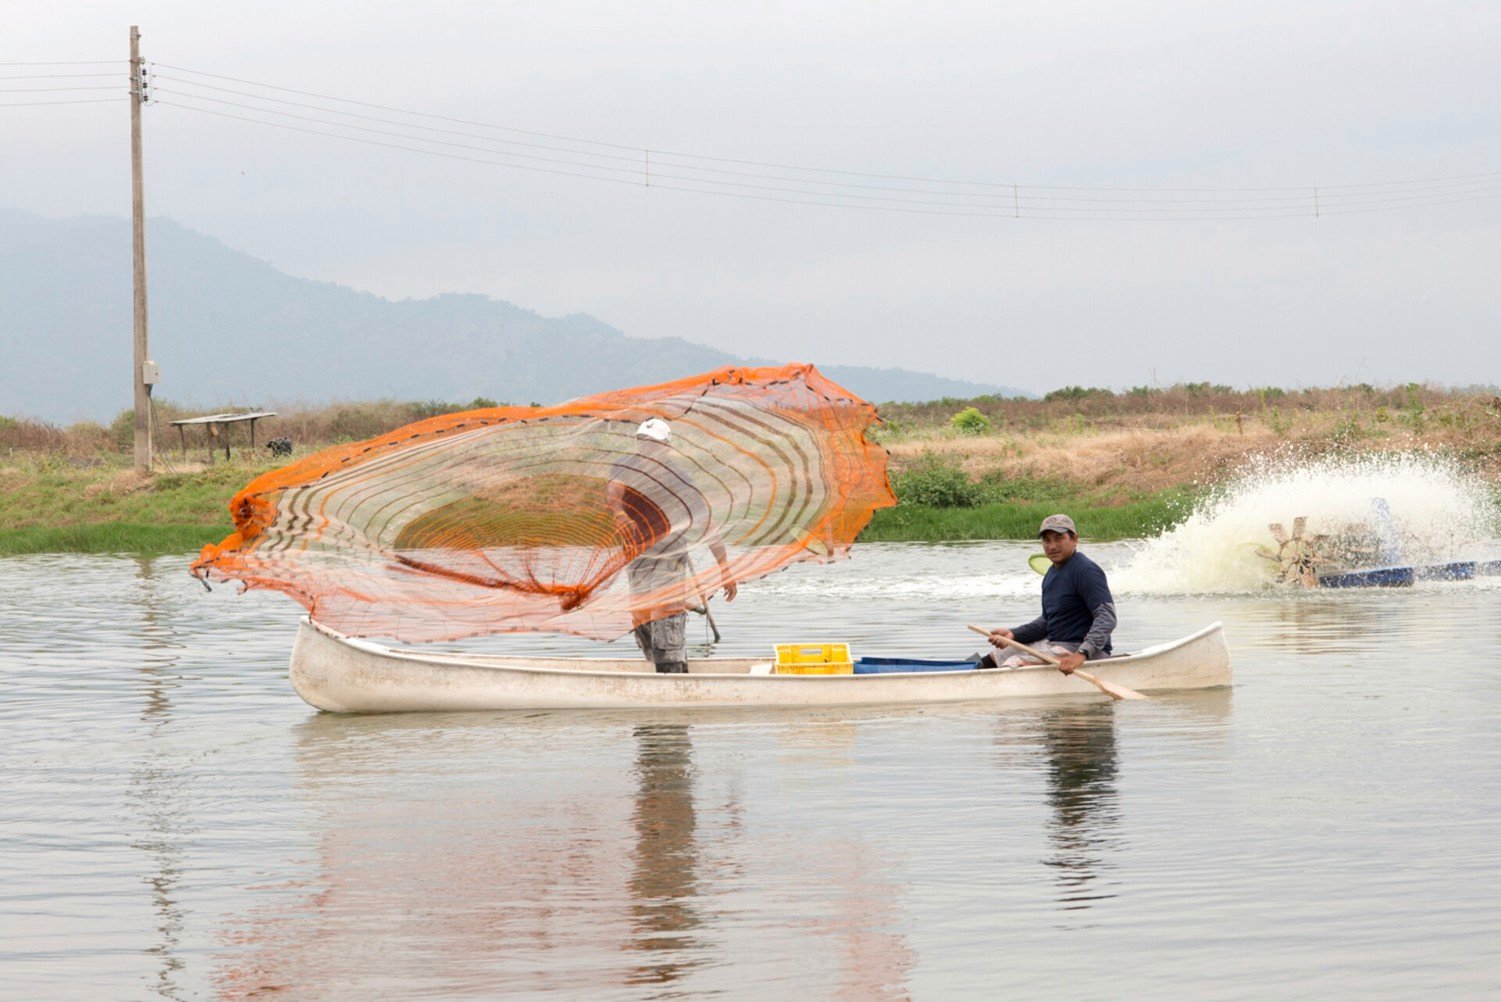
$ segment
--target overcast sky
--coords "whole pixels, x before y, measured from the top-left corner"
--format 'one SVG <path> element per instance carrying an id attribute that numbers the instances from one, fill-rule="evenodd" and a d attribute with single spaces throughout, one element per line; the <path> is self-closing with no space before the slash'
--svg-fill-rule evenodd
<path id="1" fill-rule="evenodd" d="M 131 23 L 139 24 L 161 102 L 144 109 L 148 215 L 169 217 L 299 276 L 335 281 L 395 299 L 475 291 L 551 315 L 586 311 L 634 336 L 674 336 L 764 358 L 901 367 L 1042 390 L 1073 384 L 1119 387 L 1206 380 L 1235 386 L 1501 382 L 1501 6 L 1493 3 L 1050 3 L 480 4 L 413 2 L 206 4 L 200 2 L 68 3 L 4 0 L 0 63 L 123 59 Z M 53 216 L 130 215 L 127 103 L 0 107 L 0 204 Z M 414 110 L 444 146 L 392 149 L 395 114 L 368 105 Z M 358 133 L 312 122 L 312 94 L 354 99 Z M 0 81 L 2 89 L 110 83 L 88 77 Z M 106 92 L 0 93 L 0 102 L 113 96 Z M 226 113 L 367 139 L 362 143 L 223 117 Z M 0 66 L 4 76 L 114 68 Z M 650 155 L 658 183 L 647 187 L 644 148 L 723 160 Z M 533 144 L 477 153 L 481 135 Z M 591 142 L 571 142 L 484 129 L 474 122 Z M 250 93 L 274 99 L 252 115 Z"/>

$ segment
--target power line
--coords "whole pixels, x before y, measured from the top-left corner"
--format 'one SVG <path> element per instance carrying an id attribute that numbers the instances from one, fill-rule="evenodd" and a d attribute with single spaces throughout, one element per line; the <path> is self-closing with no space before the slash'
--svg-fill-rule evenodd
<path id="1" fill-rule="evenodd" d="M 249 92 L 203 84 L 167 75 L 154 75 L 154 80 L 182 83 L 192 87 L 247 97 L 260 101 L 280 104 L 344 116 L 352 119 L 398 125 L 409 128 L 416 128 L 437 133 L 481 138 L 470 132 L 431 126 L 414 125 L 376 116 L 370 116 L 254 94 Z M 631 155 L 594 153 L 549 145 L 483 137 L 488 141 L 529 148 L 551 150 L 604 159 L 640 163 L 643 151 L 640 147 L 631 149 Z M 213 100 L 200 94 L 191 94 L 202 100 Z M 257 109 L 269 112 L 273 109 Z"/>
<path id="2" fill-rule="evenodd" d="M 326 101 L 330 101 L 446 123 L 470 126 L 636 154 L 649 150 L 653 157 L 669 157 L 753 167 L 885 180 L 1001 189 L 1002 196 L 1017 187 L 1036 191 L 1059 191 L 1174 194 L 1207 193 L 1213 194 L 1287 192 L 1286 198 L 1304 198 L 1316 188 L 1321 192 L 1440 184 L 1485 178 L 1501 178 L 1501 171 L 1372 182 L 1336 184 L 1233 187 L 1147 188 L 1143 187 L 1043 185 L 993 180 L 966 180 L 845 170 L 663 150 L 648 144 L 630 145 L 543 132 L 429 113 L 356 99 L 301 90 L 167 64 L 152 64 L 177 72 Z M 325 112 L 353 117 L 353 113 L 330 108 L 318 108 Z M 583 150 L 568 151 L 587 156 L 604 156 Z M 807 179 L 797 179 L 802 183 L 812 183 Z M 258 96 L 259 100 L 276 100 Z"/>
<path id="3" fill-rule="evenodd" d="M 119 85 L 96 85 L 61 87 L 39 87 L 0 88 L 0 94 L 39 93 L 115 90 L 125 88 L 125 84 Z"/>
<path id="4" fill-rule="evenodd" d="M 0 102 L 0 107 L 34 107 L 64 105 L 108 103 L 118 103 L 130 100 L 129 94 L 114 98 L 97 98 L 75 99 L 32 101 Z"/>
<path id="5" fill-rule="evenodd" d="M 0 75 L 0 80 L 47 79 L 82 78 L 93 78 L 116 77 L 117 73 L 50 73 L 42 74 Z"/>
<path id="6" fill-rule="evenodd" d="M 187 93 L 158 84 L 158 93 L 178 94 L 196 100 L 353 131 L 488 153 L 509 158 L 519 158 L 609 172 L 615 174 L 644 170 L 642 158 L 608 155 L 606 159 L 616 162 L 628 162 L 637 165 L 630 168 L 517 153 L 507 150 L 494 150 L 487 146 L 476 146 L 386 130 L 375 129 L 309 116 L 192 93 Z M 1244 199 L 1149 199 L 1085 198 L 1070 196 L 1049 195 L 1047 201 L 1074 202 L 1125 203 L 1140 207 L 1131 211 L 1156 211 L 1152 203 L 1164 203 L 1169 206 L 1197 205 L 1214 201 L 1209 208 L 1262 208 L 1307 202 L 1310 193 L 1305 191 L 1296 196 L 1281 196 Z M 1482 180 L 1462 182 L 1443 182 L 1432 191 L 1413 190 L 1381 192 L 1373 189 L 1358 194 L 1371 195 L 1426 196 L 1437 193 L 1463 193 L 1464 188 L 1501 180 L 1501 173 L 1493 175 L 1479 175 Z M 902 192 L 906 194 L 936 194 L 956 198 L 970 198 L 983 197 L 975 193 L 853 184 L 852 188 Z M 452 129 L 436 129 L 439 133 L 510 145 L 513 141 L 491 139 Z M 715 179 L 677 175 L 661 172 L 659 163 L 658 177 L 718 184 L 732 184 Z M 745 172 L 725 172 L 709 169 L 713 173 L 756 178 L 762 180 L 797 181 L 786 177 L 756 175 Z M 579 156 L 599 156 L 536 144 L 521 144 L 525 148 L 554 150 Z M 371 121 L 403 127 L 402 123 L 374 116 L 354 115 L 359 121 Z M 284 102 L 279 99 L 271 99 L 278 103 L 336 114 L 341 113 L 296 102 Z M 1346 195 L 1325 196 L 1326 203 L 1335 204 L 1338 198 L 1354 198 L 1357 193 Z M 1040 200 L 1029 194 L 1027 198 L 1029 206 Z M 211 88 L 218 92 L 243 93 L 223 88 Z M 766 185 L 731 185 L 741 187 L 766 188 Z M 195 105 L 181 105 L 196 110 L 207 110 Z M 342 138 L 346 137 L 317 130 L 321 134 Z M 825 185 L 840 184 L 836 182 L 810 182 Z M 175 78 L 156 76 L 157 81 Z M 417 126 L 424 131 L 430 131 L 431 127 Z M 825 192 L 831 194 L 846 194 L 841 192 Z M 862 196 L 878 200 L 877 196 Z M 701 168 L 688 168 L 692 170 L 705 170 Z M 248 119 L 259 122 L 264 120 Z"/>
<path id="7" fill-rule="evenodd" d="M 327 95 L 200 71 L 159 63 L 153 65 L 198 76 L 229 81 L 297 95 L 335 101 L 347 104 L 452 123 L 490 128 L 543 138 L 581 143 L 622 150 L 641 150 L 640 146 L 631 146 L 570 137 L 421 112 L 359 100 Z"/>
<path id="8" fill-rule="evenodd" d="M 452 148 L 488 153 L 500 157 L 525 159 L 536 162 L 628 175 L 626 178 L 608 178 L 571 172 L 557 172 L 603 180 L 622 180 L 634 184 L 635 176 L 642 173 L 642 168 L 634 166 L 628 168 L 502 151 L 450 141 L 412 137 L 406 134 L 349 125 L 311 117 L 256 108 L 237 103 L 193 95 L 199 100 L 207 100 L 247 110 L 252 110 L 267 114 L 277 114 L 287 118 L 394 138 L 399 138 Z M 773 185 L 759 185 L 746 182 L 710 181 L 700 178 L 659 171 L 655 179 L 676 180 L 755 190 L 772 191 L 805 192 L 805 189 L 789 188 Z M 824 194 L 878 201 L 892 201 L 910 204 L 953 205 L 961 203 L 935 201 L 920 199 L 903 199 L 874 195 L 847 195 L 836 192 Z M 318 130 L 309 130 L 321 135 L 349 139 L 356 138 Z M 193 110 L 209 110 L 187 105 L 179 105 L 172 102 L 161 102 Z M 430 152 L 421 148 L 398 146 L 413 152 Z M 269 124 L 258 119 L 244 119 Z M 168 89 L 165 93 L 173 94 L 178 93 Z M 158 94 L 165 92 L 158 87 Z M 478 161 L 490 163 L 497 161 Z"/>
<path id="9" fill-rule="evenodd" d="M 1311 188 L 1297 199 L 1266 199 L 1255 205 L 1233 200 L 1157 204 L 1058 205 L 1033 195 L 1027 196 L 1026 211 L 1030 217 L 1064 220 L 1118 220 L 1205 221 L 1301 217 L 1435 205 L 1494 197 L 1501 193 L 1500 174 L 1475 176 L 1476 181 L 1443 181 L 1426 189 L 1353 192 L 1322 196 L 1316 210 Z M 314 135 L 414 153 L 533 172 L 635 185 L 635 168 L 533 155 L 361 126 L 193 94 L 187 95 L 159 85 L 157 92 L 252 111 L 259 115 L 345 130 L 337 132 L 211 109 L 177 100 L 156 99 L 160 105 Z M 726 181 L 659 170 L 652 175 L 652 186 L 675 191 L 746 198 L 791 204 L 913 212 L 924 214 L 1000 218 L 1017 215 L 1010 203 L 976 200 L 976 193 L 949 193 L 949 200 L 872 195 L 862 191 L 812 190 L 795 186 Z"/>
<path id="10" fill-rule="evenodd" d="M 393 132 L 333 121 L 196 94 L 184 92 L 157 84 L 156 94 L 168 94 L 199 101 L 203 101 L 281 117 L 372 134 L 406 138 L 426 143 L 492 152 L 501 155 L 557 163 L 562 163 L 602 170 L 639 174 L 640 157 L 623 157 L 613 156 L 608 159 L 632 163 L 632 167 L 626 168 L 575 161 L 565 161 L 519 153 L 512 153 L 435 139 L 411 136 L 407 133 Z M 390 121 L 367 116 L 352 116 L 361 120 L 384 122 Z M 450 135 L 468 136 L 470 134 L 449 130 L 438 130 Z M 524 144 L 531 148 L 552 149 L 556 148 Z M 156 80 L 171 79 L 158 76 Z M 593 154 L 578 154 L 586 156 L 598 156 Z M 320 133 L 327 135 L 338 135 L 331 133 Z"/>
<path id="11" fill-rule="evenodd" d="M 674 163 L 670 160 L 663 161 L 660 151 L 636 150 L 629 156 L 617 153 L 596 153 L 557 146 L 484 136 L 464 130 L 408 123 L 380 116 L 368 115 L 257 94 L 237 89 L 204 84 L 168 74 L 156 74 L 158 93 L 172 93 L 202 101 L 333 126 L 402 137 L 420 142 L 428 142 L 471 148 L 464 144 L 451 144 L 407 134 L 365 129 L 345 123 L 303 116 L 260 105 L 251 105 L 197 93 L 199 89 L 243 97 L 255 101 L 315 111 L 361 121 L 390 125 L 403 129 L 413 129 L 526 149 L 544 150 L 634 165 L 630 169 L 646 176 L 650 154 L 658 155 L 658 176 L 684 178 L 680 175 L 662 174 L 662 165 L 693 171 L 695 175 L 705 174 L 807 185 L 817 185 L 823 188 L 897 192 L 908 195 L 926 194 L 969 199 L 999 197 L 991 191 L 971 192 L 949 188 L 915 188 L 896 185 L 790 177 Z M 1185 206 L 1197 203 L 1217 203 L 1217 207 L 1238 207 L 1248 209 L 1307 203 L 1311 189 L 1294 189 L 1295 194 L 1273 195 L 1257 195 L 1228 199 L 1222 196 L 1155 198 L 1138 197 L 1121 198 L 1118 189 L 1101 189 L 1118 194 L 1085 196 L 1051 194 L 1060 189 L 1025 185 L 1028 195 L 1021 197 L 1021 185 L 1007 185 L 1012 188 L 1010 202 L 1017 211 L 1024 205 L 1031 207 L 1039 203 L 1120 203 L 1147 207 L 1155 203 L 1171 206 Z M 537 157 L 506 151 L 492 151 L 483 146 L 486 151 L 504 155 L 606 170 L 618 170 L 610 166 Z M 1501 179 L 1501 172 L 1470 177 L 1488 180 Z M 1445 185 L 1467 183 L 1459 179 L 1437 180 Z M 1348 187 L 1362 187 L 1374 192 L 1382 183 Z M 1410 185 L 1417 182 L 1388 182 L 1383 186 Z M 181 91 L 170 84 L 181 84 L 194 90 Z M 714 179 L 693 176 L 694 181 L 709 181 Z M 1044 200 L 1032 192 L 1048 192 Z M 760 188 L 765 185 L 745 185 Z M 1341 186 L 1333 186 L 1337 193 Z"/>
<path id="12" fill-rule="evenodd" d="M 502 166 L 514 166 L 518 169 L 527 169 L 545 173 L 588 178 L 594 180 L 615 180 L 635 186 L 636 182 L 631 180 L 607 178 L 594 175 L 513 165 L 500 164 L 495 161 L 404 146 L 396 144 L 348 136 L 276 122 L 270 122 L 246 116 L 183 104 L 157 98 L 151 103 L 206 114 L 308 134 L 328 137 L 446 158 Z"/>
<path id="13" fill-rule="evenodd" d="M 635 186 L 632 180 L 557 169 L 502 163 L 474 156 L 421 149 L 383 141 L 344 136 L 295 125 L 261 120 L 226 112 L 191 107 L 168 101 L 159 101 L 161 105 L 307 134 L 339 138 L 369 145 L 467 162 L 518 169 L 559 176 L 568 176 Z M 835 208 L 868 210 L 872 208 L 913 214 L 983 218 L 1010 218 L 1011 212 L 960 211 L 900 206 L 873 206 L 848 201 L 840 202 L 814 197 L 799 198 L 742 192 L 734 193 L 734 197 L 767 202 Z M 1185 222 L 1190 221 L 1227 221 L 1284 218 L 1305 218 L 1313 215 L 1311 208 L 1303 211 L 1240 213 L 1224 210 L 1210 214 L 1182 215 L 1158 215 L 1147 218 L 1134 217 L 1141 221 Z M 1429 199 L 1343 209 L 1325 209 L 1323 214 L 1339 214 L 1345 212 L 1385 211 L 1399 207 L 1420 207 L 1470 201 L 1475 198 Z M 1132 217 L 1075 214 L 1038 217 L 1064 221 L 1132 221 Z M 726 195 L 723 191 L 683 184 L 654 184 L 668 190 L 711 195 Z M 1485 198 L 1501 193 L 1499 189 Z"/>
<path id="14" fill-rule="evenodd" d="M 111 60 L 81 61 L 38 61 L 0 62 L 0 67 L 86 66 L 101 65 L 128 65 L 128 60 L 113 59 Z"/>
<path id="15" fill-rule="evenodd" d="M 632 179 L 606 177 L 578 172 L 503 163 L 465 155 L 420 149 L 382 141 L 344 136 L 282 123 L 264 121 L 230 113 L 192 107 L 169 101 L 157 101 L 163 106 L 174 107 L 306 134 L 326 136 L 392 149 L 493 166 L 502 166 L 544 174 L 576 177 L 637 187 L 641 186 Z M 769 197 L 746 194 L 739 197 L 766 201 L 840 208 L 866 209 L 870 206 L 820 201 Z M 1000 213 L 949 212 L 895 208 L 890 210 L 932 215 L 1002 216 L 1007 214 Z M 713 190 L 671 185 L 658 185 L 654 182 L 652 186 L 671 190 L 709 194 L 724 194 Z"/>
<path id="16" fill-rule="evenodd" d="M 342 141 L 494 167 L 690 193 L 810 206 L 970 217 L 1132 221 L 1203 221 L 1291 218 L 1392 210 L 1471 202 L 1501 196 L 1501 171 L 1336 185 L 1154 188 L 1115 186 L 1045 185 L 848 170 L 648 148 L 435 114 L 164 64 L 153 64 L 153 104 Z M 72 85 L 52 87 L 0 87 L 0 96 L 115 90 L 115 85 Z M 0 108 L 128 101 L 125 97 L 0 101 Z M 114 76 L 110 73 L 40 72 L 0 75 L 1 82 Z M 120 60 L 0 63 L 0 67 L 120 66 Z"/>

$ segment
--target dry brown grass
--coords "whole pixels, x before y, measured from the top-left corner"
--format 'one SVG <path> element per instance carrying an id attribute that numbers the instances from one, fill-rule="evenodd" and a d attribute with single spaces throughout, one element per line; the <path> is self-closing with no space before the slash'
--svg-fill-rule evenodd
<path id="1" fill-rule="evenodd" d="M 1237 391 L 1203 384 L 1119 393 L 1094 390 L 1058 393 L 1041 400 L 983 398 L 881 406 L 886 425 L 877 433 L 892 454 L 894 472 L 903 472 L 927 454 L 963 470 L 973 479 L 1050 481 L 1072 485 L 1105 502 L 1124 500 L 1187 484 L 1213 482 L 1241 465 L 1248 457 L 1288 446 L 1311 453 L 1431 449 L 1451 453 L 1494 482 L 1501 483 L 1501 398 L 1491 392 L 1448 390 L 1423 386 Z M 265 442 L 274 437 L 290 436 L 299 456 L 327 445 L 373 437 L 415 420 L 491 403 L 396 402 L 384 401 L 284 407 L 257 427 L 258 448 L 252 456 L 243 430 L 231 433 L 236 463 L 271 463 Z M 133 423 L 127 410 L 107 429 L 90 423 L 63 429 L 42 423 L 0 417 L 0 466 L 13 478 L 39 467 L 128 469 Z M 223 459 L 204 470 L 204 438 L 190 430 L 187 457 L 180 452 L 170 419 L 197 415 L 164 402 L 157 402 L 158 452 L 168 472 L 212 471 Z M 950 424 L 954 414 L 974 406 L 991 421 L 991 430 L 979 435 L 962 435 Z M 139 490 L 129 476 L 113 474 L 90 488 L 106 494 Z"/>
<path id="2" fill-rule="evenodd" d="M 896 472 L 933 457 L 964 470 L 974 480 L 1049 480 L 1071 485 L 1106 503 L 1120 502 L 1182 485 L 1214 483 L 1239 468 L 1251 457 L 1288 447 L 1307 454 L 1427 450 L 1452 454 L 1492 481 L 1501 484 L 1501 400 L 1451 397 L 1436 407 L 1423 406 L 1400 410 L 1271 410 L 1255 415 L 1182 416 L 1169 414 L 1113 415 L 1094 421 L 1076 415 L 1069 420 L 1008 424 L 981 435 L 962 435 L 943 422 L 883 435 Z"/>
<path id="3" fill-rule="evenodd" d="M 1276 446 L 1277 439 L 1267 428 L 1247 434 L 1227 432 L 1204 423 L 1172 428 L 1129 428 L 1090 433 L 1044 433 L 994 439 L 951 439 L 924 444 L 907 443 L 891 449 L 899 469 L 926 449 L 959 465 L 974 479 L 989 477 L 1056 480 L 1092 488 L 1118 489 L 1136 493 L 1155 492 L 1186 483 L 1206 481 L 1228 466 L 1237 465 L 1246 455 Z"/>

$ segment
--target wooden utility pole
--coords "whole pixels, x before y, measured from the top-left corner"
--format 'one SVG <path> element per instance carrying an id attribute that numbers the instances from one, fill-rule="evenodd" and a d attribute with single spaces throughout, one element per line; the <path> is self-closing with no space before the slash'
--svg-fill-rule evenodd
<path id="1" fill-rule="evenodd" d="M 141 108 L 146 99 L 144 70 L 139 51 L 139 29 L 132 25 L 130 32 L 132 201 L 133 222 L 134 346 L 133 382 L 134 390 L 134 466 L 137 473 L 150 473 L 153 464 L 150 401 L 151 388 L 147 381 L 148 340 L 141 120 Z M 154 384 L 156 378 L 153 372 L 149 377 Z"/>

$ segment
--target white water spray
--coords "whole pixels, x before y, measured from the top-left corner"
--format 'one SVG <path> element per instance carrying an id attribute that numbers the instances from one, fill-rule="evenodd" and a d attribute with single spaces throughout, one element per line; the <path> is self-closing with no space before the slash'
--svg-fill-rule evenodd
<path id="1" fill-rule="evenodd" d="M 1278 547 L 1268 526 L 1276 522 L 1290 528 L 1295 517 L 1307 516 L 1306 535 L 1348 536 L 1352 526 L 1364 526 L 1382 542 L 1375 550 L 1343 555 L 1351 564 L 1373 566 L 1383 563 L 1421 565 L 1494 554 L 1498 522 L 1496 505 L 1485 482 L 1444 458 L 1422 452 L 1313 459 L 1274 455 L 1256 458 L 1236 480 L 1197 507 L 1185 522 L 1142 545 L 1127 565 L 1111 570 L 1112 584 L 1122 592 L 1172 594 L 1244 592 L 1276 587 L 1277 564 L 1257 554 L 1257 546 Z M 1383 500 L 1390 513 L 1389 522 L 1381 510 Z"/>

